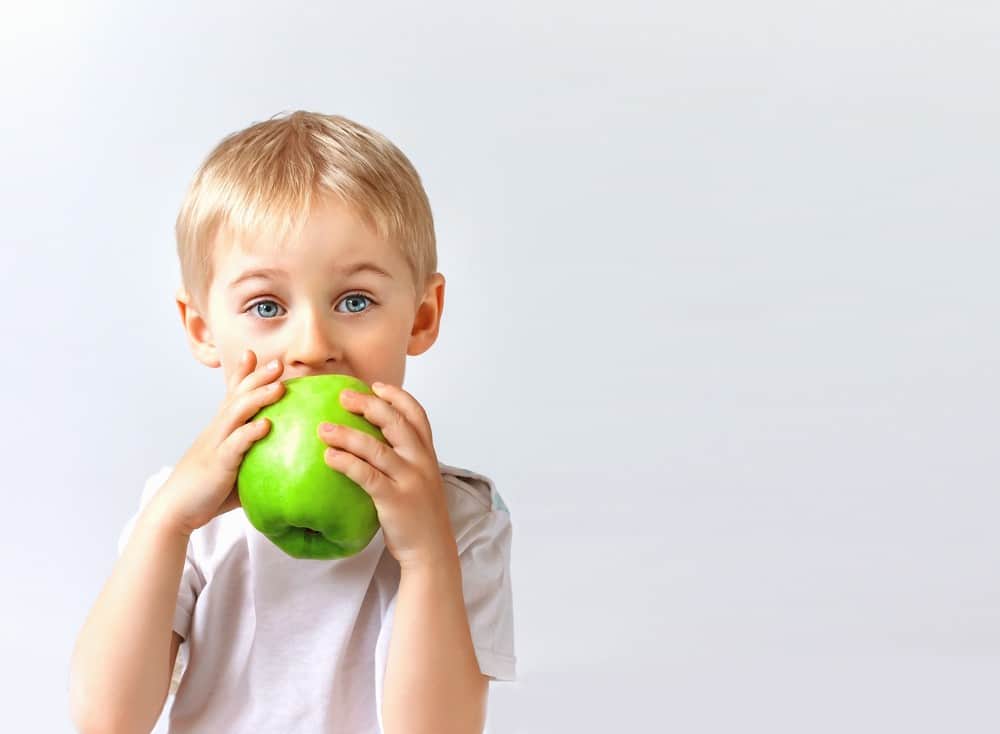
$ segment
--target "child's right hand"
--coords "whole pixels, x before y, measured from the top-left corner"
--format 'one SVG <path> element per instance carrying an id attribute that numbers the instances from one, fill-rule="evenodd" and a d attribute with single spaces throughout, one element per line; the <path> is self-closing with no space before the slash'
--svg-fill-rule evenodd
<path id="1" fill-rule="evenodd" d="M 283 363 L 279 360 L 276 368 L 256 369 L 256 354 L 247 349 L 238 369 L 227 386 L 225 399 L 217 415 L 177 464 L 166 483 L 157 494 L 158 507 L 171 527 L 187 535 L 219 515 L 240 506 L 236 485 L 237 474 L 245 454 L 256 441 L 264 437 L 270 431 L 270 422 L 265 418 L 260 425 L 248 422 L 260 409 L 279 400 L 286 387 L 277 379 L 283 373 Z"/>

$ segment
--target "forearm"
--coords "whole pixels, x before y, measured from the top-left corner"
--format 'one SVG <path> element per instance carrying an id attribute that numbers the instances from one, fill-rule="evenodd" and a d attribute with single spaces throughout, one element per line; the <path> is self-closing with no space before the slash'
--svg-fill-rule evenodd
<path id="1" fill-rule="evenodd" d="M 107 732 L 149 732 L 163 707 L 171 676 L 168 661 L 171 644 L 174 611 L 189 537 L 172 529 L 155 498 L 139 516 L 128 541 L 78 635 L 71 665 L 70 695 L 73 718 L 79 729 Z"/>
<path id="2" fill-rule="evenodd" d="M 461 571 L 457 553 L 442 563 L 420 568 L 402 568 L 385 673 L 382 708 L 384 731 L 388 734 L 480 734 L 484 728 L 488 682 L 481 673 L 474 650 L 462 590 Z"/>

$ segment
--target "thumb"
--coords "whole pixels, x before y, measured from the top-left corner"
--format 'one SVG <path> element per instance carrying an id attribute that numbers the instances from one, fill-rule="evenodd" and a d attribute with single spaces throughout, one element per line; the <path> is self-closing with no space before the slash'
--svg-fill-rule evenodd
<path id="1" fill-rule="evenodd" d="M 242 506 L 241 504 L 238 493 L 235 487 L 234 488 L 226 499 L 219 508 L 219 515 Z"/>

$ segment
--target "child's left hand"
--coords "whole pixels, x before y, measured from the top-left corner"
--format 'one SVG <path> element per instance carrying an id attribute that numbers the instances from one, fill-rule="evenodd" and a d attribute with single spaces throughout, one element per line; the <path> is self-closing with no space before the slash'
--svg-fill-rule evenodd
<path id="1" fill-rule="evenodd" d="M 322 423 L 318 429 L 319 436 L 329 447 L 324 454 L 325 462 L 332 468 L 346 475 L 368 492 L 375 504 L 387 548 L 402 567 L 438 564 L 458 556 L 428 418 L 422 406 L 402 388 L 375 382 L 372 386 L 374 396 L 345 390 L 340 393 L 341 404 L 349 411 L 362 414 L 368 421 L 380 429 L 389 444 L 348 426 L 338 425 L 325 429 Z"/>

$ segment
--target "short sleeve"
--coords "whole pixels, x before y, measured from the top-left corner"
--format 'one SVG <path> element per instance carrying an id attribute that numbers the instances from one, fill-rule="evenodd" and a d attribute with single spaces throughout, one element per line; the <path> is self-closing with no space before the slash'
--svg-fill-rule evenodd
<path id="1" fill-rule="evenodd" d="M 461 474 L 445 475 L 446 483 L 458 490 L 449 501 L 462 573 L 463 592 L 475 651 L 481 672 L 495 680 L 516 681 L 511 563 L 512 526 L 510 513 L 490 478 L 462 470 Z"/>
<path id="2" fill-rule="evenodd" d="M 463 582 L 463 592 L 469 617 L 470 629 L 481 671 L 495 680 L 515 681 L 516 677 L 513 638 L 513 616 L 510 571 L 510 547 L 512 531 L 509 514 L 499 510 L 491 510 L 480 518 L 469 530 L 469 543 L 460 553 Z"/>
<path id="3" fill-rule="evenodd" d="M 192 547 L 189 542 L 178 592 L 178 598 L 174 615 L 173 628 L 183 639 L 188 637 L 195 601 L 204 583 L 192 554 Z M 139 515 L 153 496 L 165 483 L 173 471 L 173 466 L 164 466 L 145 481 L 141 497 L 139 510 L 125 523 L 119 536 L 117 547 L 119 557 L 123 551 L 133 530 Z"/>

